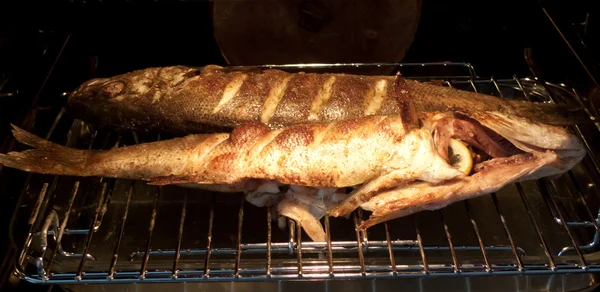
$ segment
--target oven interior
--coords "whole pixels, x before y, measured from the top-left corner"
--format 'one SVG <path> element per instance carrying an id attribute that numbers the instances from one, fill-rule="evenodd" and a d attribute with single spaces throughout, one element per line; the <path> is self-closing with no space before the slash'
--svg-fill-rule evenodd
<path id="1" fill-rule="evenodd" d="M 598 143 L 599 124 L 591 123 L 571 127 L 586 143 L 589 152 L 583 162 L 561 177 L 510 185 L 493 194 L 453 204 L 441 210 L 423 212 L 372 227 L 363 233 L 354 229 L 368 214 L 356 210 L 349 218 L 323 218 L 329 241 L 311 242 L 296 223 L 288 219 L 285 229 L 280 228 L 268 209 L 247 204 L 240 195 L 221 194 L 173 187 L 154 188 L 141 182 L 100 178 L 82 178 L 36 175 L 0 167 L 0 183 L 2 231 L 9 236 L 3 244 L 2 285 L 15 289 L 100 289 L 105 285 L 126 291 L 131 283 L 144 283 L 148 289 L 203 289 L 212 288 L 237 289 L 289 290 L 307 288 L 324 290 L 335 289 L 389 290 L 398 285 L 421 291 L 451 286 L 457 290 L 475 290 L 493 287 L 504 290 L 572 290 L 596 286 L 595 274 L 600 270 L 600 211 Z M 2 71 L 0 77 L 0 135 L 3 152 L 25 149 L 11 138 L 8 124 L 13 123 L 60 144 L 83 149 L 101 149 L 156 140 L 156 136 L 98 130 L 72 117 L 62 109 L 67 93 L 82 82 L 95 76 L 108 76 L 150 66 L 226 64 L 211 33 L 210 6 L 204 1 L 107 2 L 73 1 L 56 4 L 37 3 L 33 8 L 6 5 L 16 13 L 2 41 Z M 593 15 L 580 13 L 579 4 L 498 2 L 492 12 L 478 2 L 423 1 L 419 28 L 410 50 L 402 61 L 355 65 L 322 65 L 310 68 L 286 67 L 285 70 L 363 72 L 375 68 L 399 69 L 406 78 L 444 81 L 444 85 L 508 98 L 581 105 L 592 120 L 598 117 L 594 102 L 597 91 Z M 591 45 L 584 50 L 572 44 L 570 37 Z M 565 5 L 573 10 L 557 14 Z"/>

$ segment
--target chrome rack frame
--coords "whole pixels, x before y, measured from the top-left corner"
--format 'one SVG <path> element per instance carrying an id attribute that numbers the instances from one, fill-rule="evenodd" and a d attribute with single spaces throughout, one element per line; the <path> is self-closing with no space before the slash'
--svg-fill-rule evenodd
<path id="1" fill-rule="evenodd" d="M 258 209 L 238 197 L 204 194 L 178 188 L 144 186 L 141 182 L 100 178 L 87 179 L 29 174 L 21 195 L 28 197 L 31 213 L 28 220 L 29 231 L 15 266 L 15 274 L 32 283 L 59 284 L 161 282 L 261 281 L 281 280 L 416 277 L 585 273 L 600 272 L 599 192 L 597 184 L 600 173 L 596 150 L 583 133 L 600 131 L 600 124 L 593 124 L 572 127 L 586 145 L 589 154 L 580 165 L 559 178 L 512 185 L 490 195 L 453 204 L 441 210 L 421 213 L 383 223 L 364 232 L 355 229 L 366 216 L 361 210 L 355 211 L 349 219 L 324 217 L 323 221 L 327 237 L 327 242 L 310 242 L 302 232 L 300 224 L 287 219 L 287 232 L 274 227 L 271 208 Z M 548 102 L 583 102 L 576 91 L 564 84 L 554 84 L 535 78 L 479 78 L 469 63 L 380 63 L 376 64 L 319 64 L 267 65 L 259 67 L 304 70 L 343 68 L 390 67 L 403 71 L 404 77 L 422 80 L 440 79 L 448 86 L 506 97 Z M 66 145 L 91 149 L 113 147 L 129 139 L 138 144 L 141 138 L 135 133 L 128 137 L 94 131 L 86 132 L 87 125 L 70 117 L 61 110 L 45 138 L 66 137 Z M 425 76 L 405 74 L 412 70 L 426 70 Z M 447 70 L 458 73 L 439 77 L 434 73 Z M 70 130 L 66 134 L 55 132 L 59 124 Z M 584 219 L 572 209 L 583 210 Z"/>

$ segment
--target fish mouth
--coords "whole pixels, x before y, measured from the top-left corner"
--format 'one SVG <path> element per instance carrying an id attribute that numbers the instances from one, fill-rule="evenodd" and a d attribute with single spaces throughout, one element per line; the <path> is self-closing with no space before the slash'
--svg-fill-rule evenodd
<path id="1" fill-rule="evenodd" d="M 82 92 L 91 91 L 95 92 L 100 90 L 109 83 L 115 79 L 107 78 L 94 78 L 85 82 L 78 87 L 75 92 Z"/>
<path id="2" fill-rule="evenodd" d="M 483 169 L 485 165 L 492 164 L 496 165 L 505 158 L 524 155 L 526 152 L 518 148 L 507 139 L 489 128 L 482 125 L 479 121 L 475 120 L 470 117 L 458 114 L 460 115 L 445 117 L 437 121 L 432 134 L 434 146 L 439 156 L 445 160 L 449 165 L 456 168 L 457 162 L 463 162 L 471 165 L 465 173 L 467 176 L 472 175 Z M 461 156 L 453 155 L 457 147 L 450 147 L 453 145 L 462 145 L 464 149 Z"/>
<path id="3" fill-rule="evenodd" d="M 87 81 L 81 84 L 81 85 L 71 92 L 68 98 L 67 104 L 72 104 L 74 100 L 82 103 L 94 101 L 100 97 L 103 97 L 98 100 L 102 100 L 108 98 L 113 97 L 121 93 L 125 89 L 126 85 L 123 81 L 116 81 L 110 78 L 95 78 Z M 112 84 L 115 86 L 110 86 Z"/>
<path id="4" fill-rule="evenodd" d="M 585 150 L 579 139 L 563 128 L 534 123 L 518 117 L 508 116 L 498 113 L 479 113 L 457 112 L 450 116 L 444 116 L 436 120 L 432 131 L 433 142 L 438 153 L 449 165 L 453 166 L 453 158 L 450 154 L 451 149 L 451 140 L 458 140 L 466 146 L 472 162 L 472 170 L 465 175 L 470 176 L 491 167 L 520 167 L 522 161 L 528 161 L 537 154 L 551 152 L 557 155 L 558 161 L 552 165 L 548 165 L 540 176 L 549 176 L 554 172 L 558 173 L 571 167 L 582 159 L 585 154 Z M 553 172 L 552 167 L 556 168 Z"/>
<path id="5" fill-rule="evenodd" d="M 89 80 L 83 83 L 82 86 L 83 88 L 91 86 L 98 84 L 103 84 L 110 79 L 106 78 L 95 78 L 90 80 Z"/>

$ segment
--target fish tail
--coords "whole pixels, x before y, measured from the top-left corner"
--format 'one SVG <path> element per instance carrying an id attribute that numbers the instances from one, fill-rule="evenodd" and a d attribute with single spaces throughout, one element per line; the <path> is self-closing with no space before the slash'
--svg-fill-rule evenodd
<path id="1" fill-rule="evenodd" d="M 59 146 L 56 144 L 43 139 L 16 126 L 12 124 L 11 125 L 13 129 L 12 132 L 14 137 L 21 143 L 35 148 L 48 148 L 54 146 Z"/>
<path id="2" fill-rule="evenodd" d="M 66 175 L 88 176 L 92 175 L 93 168 L 86 167 L 93 153 L 89 151 L 85 151 L 69 148 L 43 139 L 13 125 L 13 136 L 21 143 L 35 148 L 19 152 L 10 152 L 6 154 L 0 154 L 0 165 L 25 171 L 43 174 Z"/>

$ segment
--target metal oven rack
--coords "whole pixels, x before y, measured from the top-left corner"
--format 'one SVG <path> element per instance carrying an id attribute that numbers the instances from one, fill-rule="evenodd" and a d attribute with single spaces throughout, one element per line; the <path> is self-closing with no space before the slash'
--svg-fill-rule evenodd
<path id="1" fill-rule="evenodd" d="M 561 177 L 510 185 L 493 194 L 453 204 L 441 210 L 423 212 L 375 226 L 362 233 L 353 228 L 369 215 L 359 210 L 347 218 L 323 218 L 328 238 L 327 242 L 310 242 L 296 222 L 288 220 L 283 230 L 269 208 L 259 208 L 246 203 L 240 195 L 220 194 L 174 187 L 151 187 L 142 182 L 101 178 L 79 178 L 28 174 L 20 198 L 19 210 L 13 218 L 12 226 L 28 226 L 28 230 L 13 230 L 13 235 L 20 233 L 26 238 L 15 266 L 15 274 L 32 283 L 57 284 L 164 282 L 257 281 L 317 279 L 364 279 L 410 277 L 590 273 L 600 271 L 599 180 L 600 170 L 592 138 L 598 135 L 599 125 L 592 123 L 573 127 L 574 131 L 585 141 L 589 153 L 583 162 Z M 483 79 L 477 76 L 473 67 L 463 63 L 413 64 L 324 64 L 269 66 L 288 70 L 357 72 L 373 66 L 399 69 L 405 77 L 440 82 L 444 85 L 501 96 L 538 101 L 585 104 L 577 92 L 563 84 L 553 84 L 534 78 Z M 97 131 L 60 110 L 48 132 L 35 134 L 72 147 L 92 149 L 103 149 L 162 138 L 129 133 L 122 135 L 105 131 Z"/>

